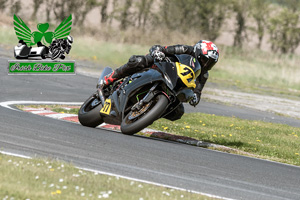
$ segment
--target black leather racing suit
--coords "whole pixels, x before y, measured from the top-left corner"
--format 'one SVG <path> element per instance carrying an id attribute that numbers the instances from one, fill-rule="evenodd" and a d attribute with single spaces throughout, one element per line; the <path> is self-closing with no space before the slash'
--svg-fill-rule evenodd
<path id="1" fill-rule="evenodd" d="M 177 54 L 188 54 L 196 58 L 196 56 L 194 53 L 194 46 L 182 45 L 175 45 L 173 46 L 167 46 L 163 48 L 163 52 L 164 52 L 166 56 Z M 201 93 L 204 86 L 209 76 L 208 70 L 206 69 L 201 68 L 201 72 L 199 76 L 197 77 L 196 82 L 196 87 L 193 92 L 197 92 Z M 202 63 L 199 60 L 200 64 Z"/>
<path id="2" fill-rule="evenodd" d="M 118 79 L 128 76 L 136 72 L 145 68 L 150 67 L 154 64 L 154 60 L 152 56 L 148 54 L 144 56 L 140 55 L 137 55 L 131 56 L 128 62 L 124 65 L 116 69 L 112 77 Z M 183 45 L 175 45 L 171 46 L 167 46 L 163 48 L 162 47 L 162 51 L 166 56 L 170 56 L 176 54 L 187 54 L 191 55 L 196 58 L 196 57 L 193 51 L 194 47 L 193 46 Z M 203 88 L 207 80 L 209 75 L 208 70 L 204 69 L 201 69 L 201 74 L 197 77 L 196 82 L 196 87 L 194 90 L 195 94 L 196 92 L 201 94 Z M 166 117 L 165 118 L 172 120 L 176 120 L 181 118 L 181 117 L 184 113 L 184 108 L 182 104 L 179 105 L 177 109 Z"/>

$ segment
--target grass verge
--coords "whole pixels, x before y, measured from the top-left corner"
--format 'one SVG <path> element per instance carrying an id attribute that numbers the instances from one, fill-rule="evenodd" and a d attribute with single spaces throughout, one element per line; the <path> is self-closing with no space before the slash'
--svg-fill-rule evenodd
<path id="1" fill-rule="evenodd" d="M 285 55 L 262 51 L 255 49 L 242 49 L 226 46 L 220 46 L 220 58 L 218 63 L 210 72 L 210 78 L 209 82 L 218 84 L 216 86 L 228 89 L 229 88 L 246 92 L 281 96 L 285 97 L 294 96 L 299 100 L 300 94 L 300 70 L 297 63 L 300 62 L 300 55 Z"/>
<path id="2" fill-rule="evenodd" d="M 46 199 L 61 199 L 65 200 L 84 199 L 105 199 L 105 198 L 126 200 L 127 199 L 138 199 L 142 200 L 149 199 L 197 199 L 204 200 L 215 199 L 202 195 L 193 193 L 186 191 L 182 191 L 129 180 L 122 178 L 109 176 L 86 171 L 76 168 L 72 165 L 64 162 L 34 158 L 35 159 L 27 159 L 0 154 L 0 199 L 24 199 L 28 200 L 37 199 L 41 200 Z"/>
<path id="3" fill-rule="evenodd" d="M 17 108 L 23 110 L 25 106 L 26 107 L 33 108 L 37 108 L 41 109 L 50 110 L 54 112 L 61 113 L 74 114 L 78 114 L 78 113 L 80 106 L 76 106 L 62 105 L 25 105 L 27 106 L 21 105 L 16 105 Z"/>
<path id="4" fill-rule="evenodd" d="M 300 140 L 299 136 L 300 132 L 300 128 L 293 127 L 286 125 L 270 123 L 259 121 L 245 120 L 233 117 L 227 117 L 198 113 L 192 113 L 190 114 L 185 114 L 180 120 L 173 122 L 163 119 L 156 121 L 150 128 L 169 132 L 177 135 L 190 137 L 196 139 L 233 148 L 256 155 L 256 157 L 300 166 L 300 148 L 299 144 Z"/>
<path id="5" fill-rule="evenodd" d="M 76 59 L 93 61 L 97 63 L 102 66 L 109 66 L 115 68 L 125 64 L 132 55 L 144 55 L 148 53 L 149 47 L 144 46 L 140 45 L 116 43 L 98 40 L 94 38 L 85 36 L 83 37 L 76 37 L 76 41 L 72 47 L 72 58 Z"/>

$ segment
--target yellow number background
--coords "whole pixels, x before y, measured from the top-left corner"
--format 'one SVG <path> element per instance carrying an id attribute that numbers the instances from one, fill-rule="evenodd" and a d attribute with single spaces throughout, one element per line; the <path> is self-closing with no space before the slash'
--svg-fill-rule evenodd
<path id="1" fill-rule="evenodd" d="M 195 78 L 196 78 L 193 70 L 189 66 L 182 64 L 178 62 L 176 62 L 177 72 L 178 75 L 182 81 L 187 87 L 192 88 L 190 87 L 195 88 L 196 86 L 195 82 Z"/>
<path id="2" fill-rule="evenodd" d="M 103 107 L 100 111 L 100 113 L 101 113 L 109 115 L 111 108 L 111 99 L 106 99 L 105 103 Z"/>

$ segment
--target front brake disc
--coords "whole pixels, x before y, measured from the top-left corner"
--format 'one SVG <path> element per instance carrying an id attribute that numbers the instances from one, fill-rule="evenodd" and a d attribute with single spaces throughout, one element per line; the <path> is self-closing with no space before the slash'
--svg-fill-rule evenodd
<path id="1" fill-rule="evenodd" d="M 152 103 L 153 102 L 149 102 L 149 103 L 143 106 L 140 110 L 136 111 L 132 111 L 128 118 L 130 120 L 136 119 L 137 118 L 143 114 L 148 110 Z"/>

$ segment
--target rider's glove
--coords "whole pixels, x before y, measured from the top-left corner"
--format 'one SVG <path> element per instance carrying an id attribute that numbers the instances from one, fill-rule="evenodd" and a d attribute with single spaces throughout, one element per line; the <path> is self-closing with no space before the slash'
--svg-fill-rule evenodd
<path id="1" fill-rule="evenodd" d="M 153 45 L 149 50 L 150 56 L 154 51 L 158 51 L 163 52 L 163 47 L 159 45 Z"/>
<path id="2" fill-rule="evenodd" d="M 196 107 L 196 104 L 197 106 L 200 101 L 201 97 L 201 93 L 199 92 L 195 92 L 193 97 L 191 101 L 189 103 L 190 105 Z"/>
<path id="3" fill-rule="evenodd" d="M 155 59 L 160 61 L 164 60 L 165 56 L 165 55 L 163 51 L 163 47 L 159 45 L 153 45 L 149 50 L 151 56 Z"/>
<path id="4" fill-rule="evenodd" d="M 154 51 L 150 54 L 154 59 L 161 61 L 164 60 L 165 56 L 166 55 L 162 52 L 158 50 L 156 50 Z"/>

